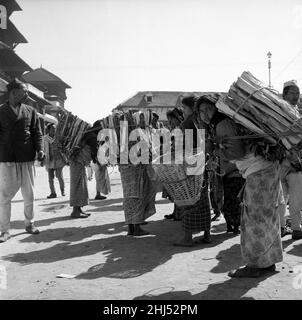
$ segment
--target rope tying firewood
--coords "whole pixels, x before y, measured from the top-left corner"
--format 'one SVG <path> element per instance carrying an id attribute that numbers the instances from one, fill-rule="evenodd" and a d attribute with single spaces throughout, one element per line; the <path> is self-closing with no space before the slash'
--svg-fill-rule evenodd
<path id="1" fill-rule="evenodd" d="M 234 115 L 231 117 L 234 119 L 236 115 L 243 107 L 250 98 L 254 96 L 254 94 L 263 90 L 264 89 L 266 89 L 274 93 L 278 94 L 278 91 L 268 87 L 263 87 L 259 88 L 253 91 L 243 102 L 235 111 Z"/>

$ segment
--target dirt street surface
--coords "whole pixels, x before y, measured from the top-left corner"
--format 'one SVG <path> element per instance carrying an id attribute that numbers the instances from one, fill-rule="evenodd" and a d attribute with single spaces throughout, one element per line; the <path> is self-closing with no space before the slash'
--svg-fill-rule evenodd
<path id="1" fill-rule="evenodd" d="M 157 213 L 148 220 L 148 224 L 143 227 L 152 234 L 139 238 L 126 236 L 128 227 L 124 224 L 124 215 L 122 207 L 122 190 L 118 169 L 109 169 L 112 191 L 105 201 L 91 200 L 91 204 L 83 209 L 92 215 L 86 219 L 70 219 L 69 194 L 69 167 L 64 168 L 67 196 L 49 200 L 45 198 L 49 194 L 47 174 L 44 168 L 36 168 L 35 207 L 37 225 L 42 233 L 34 236 L 27 234 L 24 229 L 23 218 L 23 201 L 19 192 L 13 201 L 11 230 L 12 238 L 7 242 L 0 245 L 1 256 L 0 265 L 2 271 L 6 269 L 7 275 L 7 283 L 6 290 L 3 271 L 1 275 L 0 299 L 100 299 L 104 300 L 135 299 L 161 299 L 165 300 L 194 299 L 302 299 L 302 240 L 292 241 L 290 236 L 283 237 L 284 262 L 277 265 L 277 272 L 270 277 L 255 279 L 232 279 L 227 276 L 227 272 L 241 265 L 240 244 L 240 236 L 226 234 L 224 217 L 212 225 L 213 240 L 211 244 L 201 244 L 191 248 L 174 247 L 173 243 L 181 236 L 181 223 L 163 219 L 164 215 L 172 212 L 173 205 L 158 193 L 156 203 Z M 95 199 L 95 179 L 89 183 L 90 198 Z M 73 278 L 57 278 L 62 274 L 72 275 Z M 59 190 L 57 180 L 55 189 Z"/>

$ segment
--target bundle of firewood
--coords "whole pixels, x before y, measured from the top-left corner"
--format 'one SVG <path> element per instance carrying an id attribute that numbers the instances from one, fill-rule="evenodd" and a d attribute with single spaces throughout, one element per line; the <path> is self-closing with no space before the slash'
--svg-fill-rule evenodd
<path id="1" fill-rule="evenodd" d="M 281 98 L 278 93 L 269 88 L 263 83 L 257 79 L 249 72 L 244 72 L 231 87 L 227 95 L 218 101 L 216 105 L 219 110 L 253 133 L 275 144 L 279 142 L 288 150 L 298 145 L 302 140 L 302 120 L 299 115 L 295 112 L 294 107 Z"/>
<path id="2" fill-rule="evenodd" d="M 78 147 L 83 136 L 86 130 L 90 128 L 90 125 L 78 117 L 67 111 L 64 111 L 59 115 L 58 124 L 56 132 L 55 139 L 61 151 L 69 160 L 72 155 L 74 151 Z"/>
<path id="3" fill-rule="evenodd" d="M 98 125 L 92 127 L 87 123 L 70 112 L 63 110 L 58 117 L 58 124 L 55 137 L 55 140 L 61 151 L 69 160 L 77 152 L 80 147 L 80 143 L 85 133 L 93 132 L 97 133 L 104 129 L 114 129 L 117 135 L 117 142 L 122 145 L 126 143 L 124 140 L 120 142 L 121 121 L 128 121 L 128 132 L 122 132 L 127 142 L 127 137 L 133 129 L 137 128 L 139 122 L 133 114 L 133 111 L 123 112 L 117 112 L 104 118 L 100 119 Z M 149 110 L 144 113 L 145 122 L 149 124 L 151 117 L 151 111 Z M 137 142 L 132 142 L 131 145 Z M 98 136 L 102 138 L 102 135 Z M 110 137 L 113 138 L 111 135 L 110 133 Z"/>

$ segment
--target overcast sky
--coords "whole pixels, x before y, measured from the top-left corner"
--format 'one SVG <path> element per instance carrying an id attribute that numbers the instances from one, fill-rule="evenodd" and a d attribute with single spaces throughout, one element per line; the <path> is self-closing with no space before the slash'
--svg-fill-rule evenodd
<path id="1" fill-rule="evenodd" d="M 281 91 L 283 82 L 296 78 L 302 85 L 302 0 L 296 0 L 227 0 L 84 0 L 17 0 L 23 11 L 14 13 L 11 19 L 30 43 L 18 45 L 16 51 L 33 69 L 42 66 L 58 76 L 72 87 L 67 93 L 66 108 L 90 123 L 108 115 L 114 107 L 139 91 L 157 90 L 162 91 L 228 91 L 229 87 L 243 71 L 248 70 L 261 80 L 268 83 L 267 52 L 272 52 L 272 83 L 274 88 Z"/>

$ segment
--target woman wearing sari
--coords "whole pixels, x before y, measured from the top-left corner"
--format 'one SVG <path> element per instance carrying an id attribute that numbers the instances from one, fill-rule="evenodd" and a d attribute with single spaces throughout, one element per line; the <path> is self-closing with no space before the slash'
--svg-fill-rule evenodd
<path id="1" fill-rule="evenodd" d="M 145 221 L 149 217 L 156 213 L 155 204 L 156 189 L 150 178 L 149 179 L 148 171 L 150 164 L 144 164 L 140 163 L 136 164 L 131 163 L 131 159 L 129 159 L 128 164 L 119 164 L 119 168 L 123 191 L 123 205 L 125 216 L 125 221 L 128 226 L 128 236 L 143 236 L 150 233 L 140 227 Z M 149 134 L 143 129 L 146 129 L 146 122 L 148 123 L 147 113 L 146 115 L 141 112 L 136 112 L 134 116 L 138 125 L 137 127 L 141 141 L 145 142 L 148 150 L 149 146 Z M 137 142 L 129 142 L 129 148 L 134 147 Z M 138 154 L 141 151 L 137 150 Z M 149 150 L 148 155 L 149 157 Z"/>
<path id="2" fill-rule="evenodd" d="M 282 261 L 282 247 L 280 233 L 280 223 L 277 210 L 280 187 L 280 168 L 279 161 L 267 160 L 263 155 L 256 155 L 250 151 L 249 146 L 239 139 L 229 139 L 241 135 L 239 126 L 231 119 L 226 117 L 220 113 L 213 102 L 205 96 L 200 98 L 199 103 L 199 114 L 202 120 L 210 125 L 216 118 L 221 117 L 225 118 L 216 125 L 215 134 L 219 148 L 219 152 L 223 158 L 235 163 L 246 182 L 243 194 L 243 212 L 241 218 L 241 250 L 243 262 L 245 266 L 229 273 L 229 277 L 259 277 L 271 273 L 275 271 L 275 264 Z M 270 146 L 271 154 L 273 156 L 273 150 Z"/>
<path id="3" fill-rule="evenodd" d="M 183 237 L 180 241 L 175 243 L 174 246 L 179 246 L 190 247 L 197 243 L 211 243 L 210 227 L 211 229 L 211 220 L 210 205 L 208 191 L 208 187 L 206 175 L 204 175 L 204 185 L 201 191 L 200 197 L 198 201 L 194 204 L 181 207 L 182 228 L 184 233 Z M 184 109 L 184 120 L 181 124 L 181 128 L 183 131 L 187 129 L 193 130 L 193 150 L 197 148 L 197 128 L 195 125 L 194 108 L 196 100 L 195 96 L 188 96 L 183 98 L 182 102 Z M 193 242 L 193 234 L 201 232 L 204 231 L 204 237 L 197 241 Z"/>
<path id="4" fill-rule="evenodd" d="M 167 117 L 169 124 L 169 128 L 171 132 L 175 129 L 180 129 L 180 124 L 184 121 L 183 112 L 178 108 L 174 108 L 174 109 L 167 112 Z M 172 213 L 173 214 L 168 214 L 164 216 L 167 219 L 172 219 L 175 221 L 180 221 L 181 219 L 181 208 L 175 205 L 174 203 L 174 209 Z M 163 188 L 162 197 L 171 200 L 171 198 L 167 192 L 165 188 Z M 174 142 L 174 136 L 172 136 L 171 138 L 172 146 Z"/>
<path id="5" fill-rule="evenodd" d="M 86 218 L 91 215 L 82 211 L 82 207 L 89 204 L 89 198 L 87 184 L 87 179 L 85 167 L 90 164 L 91 160 L 96 161 L 97 153 L 97 132 L 89 132 L 84 135 L 77 149 L 71 157 L 70 162 L 70 205 L 73 209 L 71 214 L 71 218 Z"/>

